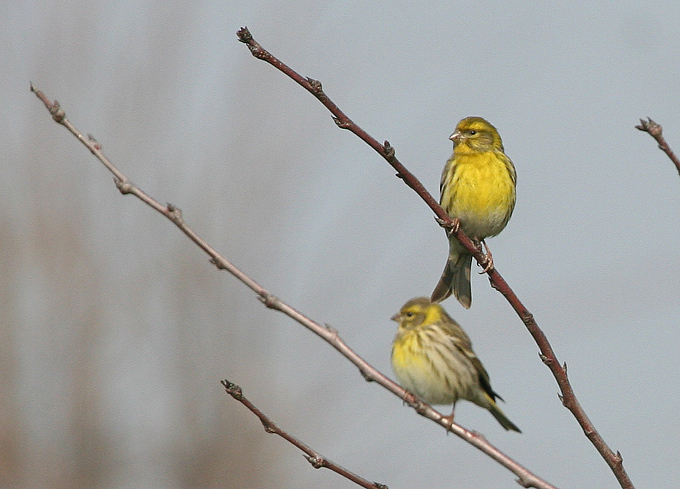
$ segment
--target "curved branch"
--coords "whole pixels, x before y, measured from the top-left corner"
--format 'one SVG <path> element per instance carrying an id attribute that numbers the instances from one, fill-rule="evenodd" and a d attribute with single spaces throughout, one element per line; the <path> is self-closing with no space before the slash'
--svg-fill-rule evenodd
<path id="1" fill-rule="evenodd" d="M 254 414 L 258 417 L 267 433 L 277 434 L 284 439 L 305 453 L 307 461 L 311 464 L 313 468 L 327 468 L 339 474 L 358 485 L 367 489 L 387 489 L 387 486 L 379 483 L 369 481 L 336 464 L 282 429 L 277 425 L 244 396 L 241 388 L 225 379 L 221 381 L 227 393 L 233 398 L 241 403 Z"/>
<path id="2" fill-rule="evenodd" d="M 451 424 L 444 416 L 425 403 L 418 400 L 411 394 L 372 366 L 352 350 L 339 336 L 336 330 L 327 325 L 321 325 L 274 296 L 222 256 L 185 223 L 180 209 L 171 204 L 163 205 L 137 187 L 103 154 L 101 145 L 91 136 L 86 137 L 66 118 L 65 113 L 57 101 L 50 102 L 44 94 L 31 85 L 31 89 L 44 104 L 55 121 L 67 128 L 114 175 L 115 184 L 122 194 L 132 194 L 173 222 L 178 228 L 211 257 L 211 262 L 219 269 L 226 270 L 255 292 L 266 307 L 282 312 L 304 326 L 327 342 L 355 365 L 367 381 L 374 381 L 394 394 L 415 409 L 417 413 L 436 422 L 480 450 L 515 474 L 521 486 L 542 489 L 557 489 L 506 455 L 476 432 L 468 430 L 455 423 Z"/>
<path id="3" fill-rule="evenodd" d="M 247 45 L 254 56 L 269 63 L 294 80 L 318 99 L 333 115 L 337 125 L 352 132 L 374 149 L 396 170 L 399 177 L 420 196 L 436 215 L 441 225 L 451 229 L 451 232 L 475 258 L 482 269 L 487 267 L 487 256 L 460 229 L 456 219 L 452 220 L 413 174 L 408 171 L 396 158 L 394 150 L 387 141 L 382 145 L 353 122 L 337 107 L 323 91 L 319 81 L 303 77 L 271 54 L 255 41 L 247 27 L 243 27 L 237 32 L 238 40 Z M 623 489 L 633 489 L 634 487 L 623 466 L 620 453 L 614 453 L 597 431 L 577 399 L 569 382 L 565 368 L 561 366 L 547 338 L 536 322 L 533 316 L 526 308 L 496 269 L 492 267 L 487 273 L 492 286 L 504 296 L 522 320 L 540 349 L 542 359 L 553 374 L 561 391 L 560 399 L 565 407 L 570 410 L 590 440 L 609 466 Z"/>

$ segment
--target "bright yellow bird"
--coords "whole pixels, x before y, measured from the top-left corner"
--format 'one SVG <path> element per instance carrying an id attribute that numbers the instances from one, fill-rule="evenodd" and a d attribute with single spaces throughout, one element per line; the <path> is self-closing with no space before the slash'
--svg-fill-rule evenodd
<path id="1" fill-rule="evenodd" d="M 516 173 L 513 163 L 505 154 L 501 138 L 495 127 L 481 117 L 467 117 L 459 122 L 450 138 L 453 142 L 453 154 L 444 167 L 440 184 L 440 205 L 451 218 L 458 218 L 463 232 L 472 239 L 486 244 L 483 239 L 499 234 L 507 225 L 515 206 Z M 449 256 L 441 277 L 431 296 L 432 302 L 440 302 L 453 294 L 465 308 L 469 308 L 472 301 L 470 279 L 472 257 L 453 235 L 449 240 Z M 492 268 L 493 261 L 487 246 L 487 251 Z"/>
<path id="2" fill-rule="evenodd" d="M 421 400 L 431 404 L 453 404 L 453 409 L 448 419 L 452 424 L 456 402 L 460 399 L 468 400 L 489 411 L 505 429 L 520 432 L 519 428 L 509 420 L 497 405 L 496 399 L 503 399 L 492 390 L 488 373 L 473 351 L 470 339 L 462 329 L 446 312 L 439 304 L 430 302 L 429 298 L 422 297 L 409 300 L 392 319 L 400 324 L 393 343 L 391 358 L 393 370 L 402 386 Z"/>

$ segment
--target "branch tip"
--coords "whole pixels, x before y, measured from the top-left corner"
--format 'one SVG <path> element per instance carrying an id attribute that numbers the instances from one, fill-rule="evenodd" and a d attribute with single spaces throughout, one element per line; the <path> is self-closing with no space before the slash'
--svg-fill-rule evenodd
<path id="1" fill-rule="evenodd" d="M 221 381 L 222 385 L 224 386 L 227 393 L 231 395 L 235 399 L 239 401 L 243 399 L 243 395 L 241 387 L 225 379 L 225 380 Z"/>
<path id="2" fill-rule="evenodd" d="M 647 120 L 640 118 L 640 124 L 635 126 L 635 128 L 641 131 L 647 132 L 654 137 L 661 136 L 662 132 L 662 126 L 654 121 L 648 115 Z"/>
<path id="3" fill-rule="evenodd" d="M 253 38 L 252 35 L 249 30 L 246 26 L 242 26 L 237 32 L 237 36 L 240 42 L 246 43 L 251 42 Z"/>

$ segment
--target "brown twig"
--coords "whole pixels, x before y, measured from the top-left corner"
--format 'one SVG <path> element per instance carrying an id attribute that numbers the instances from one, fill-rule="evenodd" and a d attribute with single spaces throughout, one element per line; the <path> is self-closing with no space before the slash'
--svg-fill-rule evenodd
<path id="1" fill-rule="evenodd" d="M 222 256 L 185 223 L 179 209 L 171 204 L 164 206 L 137 187 L 116 167 L 105 157 L 99 144 L 91 136 L 87 138 L 69 122 L 57 101 L 51 102 L 42 92 L 31 85 L 31 89 L 44 104 L 56 122 L 64 126 L 96 156 L 114 176 L 114 180 L 121 193 L 134 195 L 170 220 L 185 234 L 211 257 L 211 262 L 220 269 L 226 270 L 255 292 L 266 307 L 282 312 L 309 329 L 327 342 L 358 367 L 361 373 L 367 381 L 374 381 L 393 393 L 413 408 L 421 415 L 438 423 L 480 450 L 515 474 L 521 486 L 542 489 L 556 489 L 546 482 L 506 455 L 479 434 L 468 430 L 455 423 L 451 424 L 444 416 L 427 404 L 417 400 L 412 395 L 376 369 L 354 352 L 339 336 L 336 330 L 329 326 L 317 323 L 274 296 Z"/>
<path id="2" fill-rule="evenodd" d="M 450 229 L 450 233 L 455 236 L 474 257 L 481 267 L 486 268 L 487 258 L 479 247 L 462 232 L 457 222 L 449 217 L 414 175 L 407 170 L 397 159 L 394 150 L 387 141 L 382 145 L 358 126 L 337 107 L 323 91 L 319 81 L 303 77 L 275 57 L 254 40 L 246 26 L 237 31 L 238 39 L 248 46 L 253 56 L 269 63 L 294 80 L 318 99 L 332 114 L 337 125 L 352 132 L 374 149 L 397 171 L 397 175 L 422 198 L 435 214 L 441 225 Z M 561 392 L 560 398 L 564 406 L 571 411 L 586 435 L 609 466 L 623 489 L 633 489 L 634 487 L 623 466 L 621 455 L 612 451 L 594 427 L 576 397 L 567 376 L 566 367 L 560 364 L 547 338 L 537 324 L 533 316 L 526 308 L 494 267 L 487 272 L 492 286 L 505 297 L 524 323 L 540 349 L 541 358 L 554 375 Z"/>
<path id="3" fill-rule="evenodd" d="M 305 453 L 307 461 L 316 469 L 323 468 L 327 468 L 337 473 L 360 486 L 369 489 L 388 489 L 387 485 L 369 481 L 355 474 L 325 457 L 279 427 L 244 396 L 240 387 L 226 380 L 220 381 L 228 394 L 233 398 L 241 403 L 254 414 L 259 418 L 266 432 L 278 435 Z"/>
<path id="4" fill-rule="evenodd" d="M 640 119 L 640 125 L 635 126 L 638 130 L 649 133 L 656 141 L 660 149 L 665 152 L 670 159 L 674 164 L 679 174 L 680 174 L 680 162 L 664 138 L 662 132 L 662 126 L 648 117 L 646 122 L 644 119 Z"/>

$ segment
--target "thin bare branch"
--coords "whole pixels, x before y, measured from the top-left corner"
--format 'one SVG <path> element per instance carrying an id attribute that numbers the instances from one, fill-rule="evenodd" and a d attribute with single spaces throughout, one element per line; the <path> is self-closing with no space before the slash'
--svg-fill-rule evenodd
<path id="1" fill-rule="evenodd" d="M 219 268 L 229 272 L 255 292 L 266 307 L 282 312 L 309 329 L 327 342 L 358 367 L 365 380 L 376 382 L 394 394 L 415 409 L 417 413 L 440 424 L 490 457 L 515 474 L 521 486 L 542 489 L 556 489 L 554 486 L 543 480 L 506 455 L 490 443 L 480 434 L 466 429 L 455 423 L 451 424 L 444 416 L 429 405 L 418 400 L 411 394 L 376 369 L 354 352 L 339 336 L 336 330 L 327 325 L 322 325 L 312 320 L 273 295 L 223 257 L 186 224 L 179 209 L 171 204 L 164 206 L 137 187 L 116 167 L 103 154 L 101 146 L 91 136 L 87 138 L 68 121 L 63 110 L 56 101 L 52 104 L 42 92 L 31 85 L 31 89 L 42 101 L 56 122 L 64 126 L 95 155 L 104 166 L 114 174 L 114 181 L 122 194 L 132 194 L 173 222 L 177 227 L 210 256 L 211 262 Z"/>
<path id="2" fill-rule="evenodd" d="M 457 222 L 449 217 L 415 176 L 406 169 L 396 158 L 394 149 L 387 141 L 382 145 L 357 125 L 337 107 L 323 91 L 321 82 L 303 77 L 278 59 L 256 42 L 247 27 L 243 27 L 237 33 L 238 39 L 248 46 L 253 56 L 269 63 L 295 81 L 317 98 L 332 114 L 337 125 L 352 132 L 374 149 L 397 171 L 397 175 L 422 198 L 435 214 L 439 223 L 450 230 L 450 234 L 454 235 L 473 256 L 482 268 L 487 268 L 487 256 L 461 230 Z M 524 323 L 540 349 L 542 359 L 551 371 L 559 386 L 564 406 L 570 410 L 590 440 L 609 466 L 623 489 L 635 489 L 623 466 L 620 453 L 614 453 L 597 431 L 577 399 L 570 384 L 565 370 L 558 360 L 547 338 L 536 322 L 533 316 L 522 303 L 494 266 L 487 271 L 491 285 L 505 297 Z"/>
<path id="3" fill-rule="evenodd" d="M 323 456 L 278 426 L 243 395 L 242 390 L 238 385 L 232 383 L 227 380 L 220 381 L 228 394 L 233 398 L 241 403 L 254 414 L 259 418 L 266 432 L 278 435 L 305 453 L 307 461 L 311 464 L 313 468 L 327 468 L 339 474 L 360 486 L 369 489 L 388 489 L 386 485 L 369 481 L 351 472 L 327 458 Z"/>
<path id="4" fill-rule="evenodd" d="M 679 174 L 680 174 L 680 162 L 664 138 L 662 132 L 662 126 L 648 117 L 646 122 L 644 119 L 640 119 L 640 125 L 634 126 L 639 130 L 648 133 L 656 140 L 660 149 L 666 153 L 666 154 L 674 164 Z"/>

